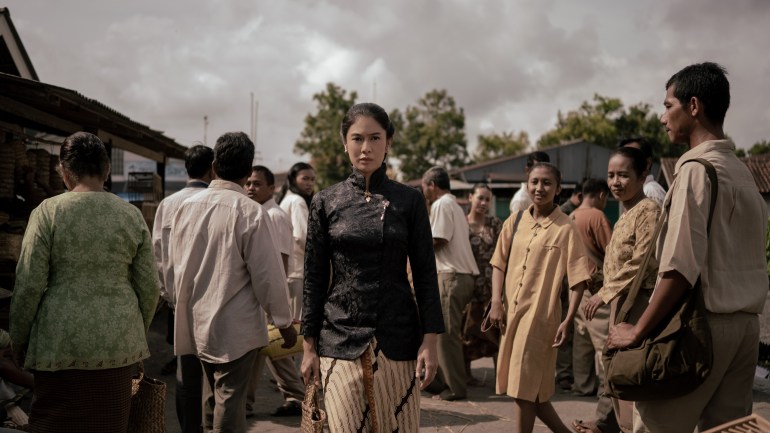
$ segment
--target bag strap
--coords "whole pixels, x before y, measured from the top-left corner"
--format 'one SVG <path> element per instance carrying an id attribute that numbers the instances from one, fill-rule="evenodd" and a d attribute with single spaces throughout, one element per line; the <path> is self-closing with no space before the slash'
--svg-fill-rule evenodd
<path id="1" fill-rule="evenodd" d="M 634 278 L 628 295 L 620 311 L 616 317 L 615 323 L 618 324 L 626 320 L 637 296 L 647 268 L 654 246 L 662 229 L 663 224 L 667 218 L 670 207 L 670 194 L 664 204 L 663 213 L 659 219 L 653 235 L 653 241 L 648 248 L 643 259 L 638 272 Z M 709 213 L 707 223 L 707 235 L 709 235 L 718 193 L 718 179 L 716 170 L 710 162 L 702 158 L 695 158 L 683 162 L 680 166 L 690 162 L 698 162 L 704 166 L 711 184 L 710 202 Z M 699 276 L 696 286 L 700 285 L 700 278 Z"/>

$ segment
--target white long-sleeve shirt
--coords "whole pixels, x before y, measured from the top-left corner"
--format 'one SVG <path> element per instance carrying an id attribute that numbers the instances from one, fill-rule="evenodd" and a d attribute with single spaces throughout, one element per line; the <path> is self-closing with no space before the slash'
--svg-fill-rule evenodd
<path id="1" fill-rule="evenodd" d="M 172 225 L 169 256 L 174 270 L 174 284 L 177 295 L 175 327 L 175 355 L 195 354 L 203 361 L 211 363 L 223 363 L 237 360 L 251 350 L 268 344 L 266 320 L 262 310 L 268 313 L 277 327 L 284 328 L 292 323 L 282 262 L 272 238 L 272 223 L 262 206 L 250 199 L 238 184 L 218 179 L 213 181 L 207 189 L 185 200 L 177 212 Z"/>

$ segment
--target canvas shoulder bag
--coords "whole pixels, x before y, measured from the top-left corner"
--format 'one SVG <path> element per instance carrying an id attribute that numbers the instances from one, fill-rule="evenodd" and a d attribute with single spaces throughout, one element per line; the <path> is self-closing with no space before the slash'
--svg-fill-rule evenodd
<path id="1" fill-rule="evenodd" d="M 680 303 L 643 342 L 640 346 L 621 350 L 610 350 L 604 345 L 603 360 L 605 367 L 606 393 L 621 400 L 639 401 L 675 398 L 690 393 L 703 383 L 710 373 L 713 362 L 713 351 L 710 328 L 707 322 L 705 305 L 699 277 L 693 288 L 683 298 Z M 654 245 L 651 245 L 632 284 L 629 294 L 616 318 L 616 325 L 626 320 L 640 288 Z M 710 230 L 718 191 L 718 181 L 715 168 L 708 161 L 698 158 L 683 163 L 697 162 L 705 166 L 711 185 L 710 205 L 707 226 L 707 234 Z M 654 239 L 659 235 L 670 206 L 668 200 L 656 228 Z"/>

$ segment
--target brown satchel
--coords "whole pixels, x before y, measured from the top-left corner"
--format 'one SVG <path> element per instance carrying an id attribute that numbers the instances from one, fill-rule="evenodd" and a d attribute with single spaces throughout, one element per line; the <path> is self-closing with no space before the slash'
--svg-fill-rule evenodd
<path id="1" fill-rule="evenodd" d="M 326 414 L 324 410 L 320 409 L 320 405 L 319 401 L 318 392 L 315 382 L 311 381 L 306 387 L 305 397 L 302 403 L 302 414 L 300 430 L 301 433 L 322 433 L 325 421 L 326 421 Z"/>
<path id="2" fill-rule="evenodd" d="M 637 347 L 620 350 L 610 350 L 605 346 L 603 353 L 606 383 L 605 390 L 608 395 L 627 401 L 642 401 L 674 398 L 690 393 L 703 383 L 710 373 L 713 362 L 713 350 L 710 329 L 706 317 L 706 310 L 699 278 L 690 292 L 659 326 Z M 645 256 L 622 308 L 615 320 L 616 325 L 626 320 L 637 295 L 653 248 L 652 244 Z M 718 181 L 714 167 L 704 159 L 692 159 L 682 164 L 694 161 L 705 165 L 711 184 L 711 199 L 707 227 L 709 233 L 717 195 Z M 667 201 L 664 207 L 664 212 L 657 225 L 654 238 L 658 237 L 671 204 Z"/>
<path id="3" fill-rule="evenodd" d="M 166 384 L 160 380 L 149 378 L 145 374 L 143 362 L 138 362 L 138 377 L 132 378 L 132 385 L 130 413 L 129 418 L 128 433 L 166 433 L 165 416 L 165 404 Z"/>

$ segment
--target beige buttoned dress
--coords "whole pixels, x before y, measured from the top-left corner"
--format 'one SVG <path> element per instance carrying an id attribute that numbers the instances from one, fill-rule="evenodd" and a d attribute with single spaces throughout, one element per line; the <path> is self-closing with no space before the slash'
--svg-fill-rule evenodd
<path id="1" fill-rule="evenodd" d="M 540 224 L 532 217 L 531 206 L 523 213 L 511 248 L 511 235 L 516 214 L 511 215 L 504 223 L 491 264 L 505 272 L 504 293 L 503 301 L 506 313 L 506 328 L 502 336 L 498 355 L 496 389 L 497 393 L 533 402 L 544 402 L 550 399 L 555 389 L 554 378 L 557 349 L 552 347 L 561 318 L 560 294 L 562 279 L 566 275 L 570 288 L 590 278 L 589 263 L 584 251 L 584 247 L 573 222 L 558 207 Z"/>

